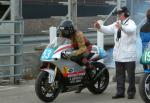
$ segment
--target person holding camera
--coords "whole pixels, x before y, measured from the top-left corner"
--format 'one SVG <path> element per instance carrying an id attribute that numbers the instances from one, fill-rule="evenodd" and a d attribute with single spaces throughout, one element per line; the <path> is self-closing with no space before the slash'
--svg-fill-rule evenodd
<path id="1" fill-rule="evenodd" d="M 116 70 L 117 89 L 116 94 L 111 98 L 113 99 L 124 98 L 125 96 L 125 73 L 127 70 L 128 76 L 128 80 L 129 84 L 127 92 L 128 96 L 128 99 L 133 99 L 135 95 L 136 91 L 135 82 L 135 74 L 136 56 L 136 29 L 137 27 L 134 21 L 130 19 L 130 13 L 126 6 L 121 8 L 121 9 L 116 12 L 118 16 L 119 20 L 115 22 L 110 25 L 106 26 L 102 25 L 97 21 L 94 25 L 96 29 L 105 34 L 113 34 L 114 36 L 114 41 L 115 43 L 113 51 L 113 57 L 115 62 Z"/>

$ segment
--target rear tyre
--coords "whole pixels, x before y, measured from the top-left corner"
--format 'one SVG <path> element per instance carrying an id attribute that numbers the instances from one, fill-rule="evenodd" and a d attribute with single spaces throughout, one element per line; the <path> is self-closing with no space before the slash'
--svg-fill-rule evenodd
<path id="1" fill-rule="evenodd" d="M 100 94 L 104 92 L 107 87 L 109 83 L 109 73 L 107 69 L 105 69 L 98 78 L 96 82 L 93 84 L 89 84 L 91 85 L 87 87 L 90 92 L 94 94 Z M 94 62 L 94 66 L 96 67 L 97 73 L 103 69 L 104 68 L 106 67 L 101 63 L 99 63 L 97 61 L 96 66 Z"/>
<path id="2" fill-rule="evenodd" d="M 35 90 L 36 94 L 39 98 L 41 100 L 45 102 L 52 102 L 58 95 L 61 89 L 60 81 L 59 79 L 58 72 L 56 77 L 54 83 L 50 84 L 49 82 L 48 84 L 48 79 L 49 73 L 44 71 L 41 71 L 38 76 L 35 84 Z"/>

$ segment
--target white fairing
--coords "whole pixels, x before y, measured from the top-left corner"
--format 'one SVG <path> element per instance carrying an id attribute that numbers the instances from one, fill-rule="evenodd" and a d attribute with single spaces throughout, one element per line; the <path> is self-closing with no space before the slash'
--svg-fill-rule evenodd
<path id="1" fill-rule="evenodd" d="M 62 51 L 71 50 L 72 46 L 71 48 L 71 41 L 68 39 L 60 37 L 58 37 L 54 39 L 52 43 L 48 44 L 48 45 L 42 54 L 41 59 L 41 61 L 53 61 L 55 59 L 60 59 L 61 57 L 61 53 Z"/>
<path id="2" fill-rule="evenodd" d="M 62 51 L 66 51 L 67 50 L 68 52 L 69 48 L 71 51 L 71 44 L 67 44 L 63 45 L 61 45 L 61 46 L 57 48 L 59 49 L 56 49 L 53 56 L 51 57 L 54 58 L 60 59 L 61 57 L 61 53 Z"/>
<path id="3" fill-rule="evenodd" d="M 63 51 L 72 51 L 73 49 L 73 47 L 71 45 L 71 41 L 68 39 L 60 37 L 56 37 L 58 38 L 55 38 L 53 42 L 47 46 L 47 47 L 42 54 L 41 59 L 41 61 L 52 61 L 56 59 L 60 59 L 61 57 L 62 50 Z M 90 52 L 94 53 L 93 57 L 91 58 L 95 58 L 96 56 L 100 56 L 102 58 L 106 55 L 104 49 L 100 48 L 96 45 L 93 45 L 92 47 L 92 51 Z"/>

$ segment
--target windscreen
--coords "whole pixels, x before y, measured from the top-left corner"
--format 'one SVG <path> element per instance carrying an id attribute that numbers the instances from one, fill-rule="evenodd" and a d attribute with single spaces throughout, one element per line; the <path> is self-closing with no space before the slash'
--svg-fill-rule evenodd
<path id="1" fill-rule="evenodd" d="M 57 48 L 59 46 L 66 44 L 71 44 L 71 40 L 70 40 L 66 38 L 59 37 L 55 37 L 53 41 L 51 41 L 53 42 L 48 45 L 49 48 Z"/>

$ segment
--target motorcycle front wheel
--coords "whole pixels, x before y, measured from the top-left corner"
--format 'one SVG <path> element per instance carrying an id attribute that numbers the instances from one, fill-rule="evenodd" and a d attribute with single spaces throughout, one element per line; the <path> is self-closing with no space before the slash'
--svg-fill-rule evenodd
<path id="1" fill-rule="evenodd" d="M 146 103 L 150 103 L 150 73 L 145 73 L 142 77 L 139 84 L 139 89 L 140 95 L 145 102 Z"/>
<path id="2" fill-rule="evenodd" d="M 96 82 L 92 84 L 89 84 L 91 85 L 87 87 L 90 92 L 94 94 L 100 94 L 104 92 L 108 86 L 109 82 L 109 73 L 107 69 L 105 69 L 98 78 Z M 102 71 L 102 67 L 103 69 L 104 67 L 102 63 L 98 63 L 97 61 L 96 65 L 94 62 L 94 65 L 98 71 L 98 73 L 101 69 Z"/>
<path id="3" fill-rule="evenodd" d="M 42 70 L 39 74 L 35 83 L 35 90 L 36 94 L 39 98 L 41 100 L 45 102 L 52 102 L 58 95 L 60 93 L 61 87 L 60 81 L 58 75 L 56 77 L 54 83 L 50 83 L 52 84 L 48 83 L 49 78 L 48 80 L 49 74 L 50 73 L 43 71 Z"/>

